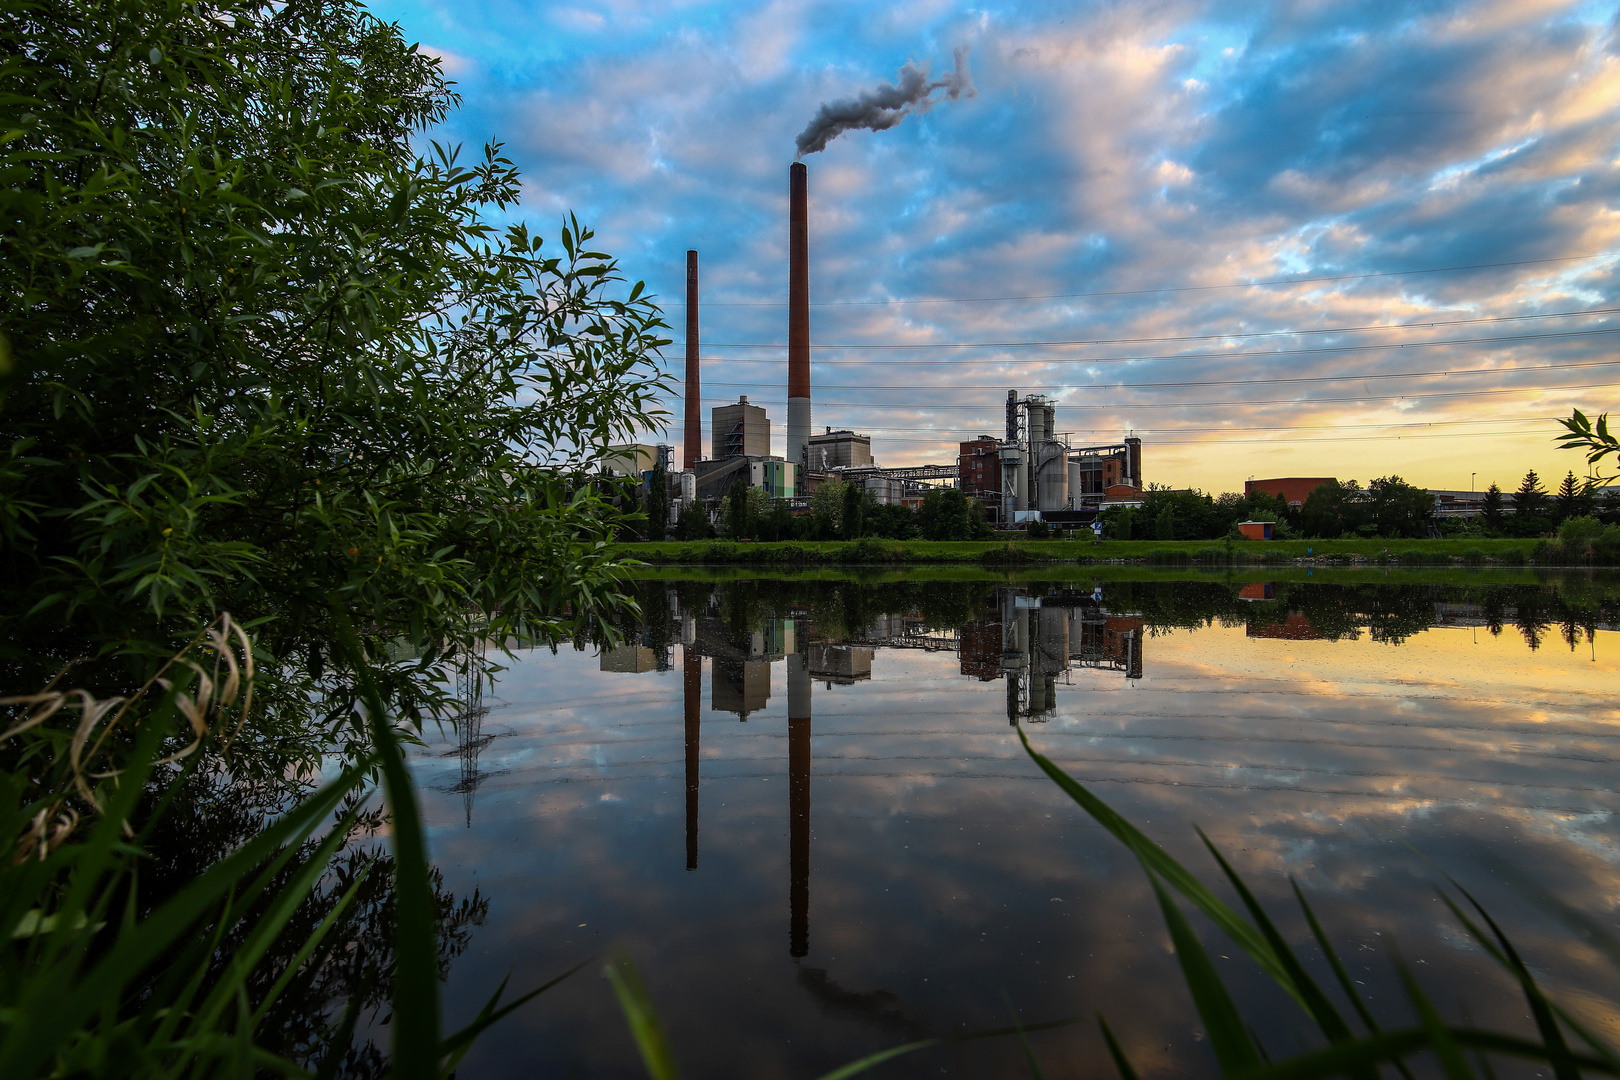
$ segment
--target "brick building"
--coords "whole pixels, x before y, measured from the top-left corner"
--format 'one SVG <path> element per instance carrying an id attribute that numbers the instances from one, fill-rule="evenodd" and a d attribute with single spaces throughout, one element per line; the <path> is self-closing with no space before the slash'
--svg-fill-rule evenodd
<path id="1" fill-rule="evenodd" d="M 960 490 L 970 497 L 989 501 L 999 498 L 1002 484 L 1000 462 L 999 441 L 987 435 L 981 435 L 974 440 L 959 442 L 958 481 Z"/>

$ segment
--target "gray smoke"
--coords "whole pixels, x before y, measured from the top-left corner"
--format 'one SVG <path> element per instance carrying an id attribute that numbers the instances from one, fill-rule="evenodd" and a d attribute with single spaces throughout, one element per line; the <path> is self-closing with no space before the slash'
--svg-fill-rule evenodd
<path id="1" fill-rule="evenodd" d="M 967 65 L 968 45 L 960 45 L 953 50 L 953 70 L 937 80 L 930 80 L 927 65 L 920 67 L 908 62 L 900 69 L 897 86 L 885 83 L 856 97 L 822 104 L 814 118 L 796 139 L 797 157 L 823 150 L 829 141 L 846 131 L 857 129 L 877 131 L 890 129 L 911 113 L 924 113 L 940 100 L 977 96 Z M 942 90 L 944 95 L 934 97 L 935 92 Z"/>

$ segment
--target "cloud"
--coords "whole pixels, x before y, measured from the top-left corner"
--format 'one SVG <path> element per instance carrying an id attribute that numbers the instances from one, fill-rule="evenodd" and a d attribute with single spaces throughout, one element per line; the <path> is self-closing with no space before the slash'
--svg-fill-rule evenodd
<path id="1" fill-rule="evenodd" d="M 1393 471 L 1433 486 L 1459 486 L 1471 471 L 1506 484 L 1530 464 L 1549 474 L 1577 464 L 1552 449 L 1549 416 L 1614 399 L 1607 368 L 1532 368 L 1603 361 L 1612 351 L 1603 317 L 1445 325 L 1612 306 L 1620 245 L 1620 61 L 1613 53 L 1612 15 L 1574 6 L 1286 3 L 1242 10 L 1175 0 L 1060 11 L 1016 5 L 966 16 L 933 4 L 902 5 L 876 19 L 818 0 L 786 0 L 756 9 L 614 9 L 615 35 L 565 30 L 513 7 L 380 9 L 471 63 L 448 134 L 472 141 L 501 136 L 527 174 L 531 225 L 548 232 L 565 206 L 586 216 L 632 277 L 645 277 L 679 326 L 685 249 L 701 251 L 707 405 L 743 393 L 767 403 L 782 433 L 785 357 L 785 343 L 787 144 L 805 130 L 806 102 L 837 102 L 902 56 L 973 46 L 975 103 L 916 115 L 877 138 L 827 141 L 810 166 L 814 421 L 868 429 L 883 463 L 948 460 L 962 431 L 993 428 L 1007 387 L 1057 394 L 1060 428 L 1098 441 L 1132 425 L 1147 437 L 1160 480 L 1227 491 L 1255 471 L 1368 477 Z M 946 343 L 1104 341 L 1091 347 L 941 349 Z M 889 121 L 912 107 L 871 96 L 854 120 Z M 1043 296 L 994 302 L 895 304 L 892 300 Z M 1490 372 L 1379 380 L 1376 376 L 1490 368 Z M 1407 330 L 1322 331 L 1402 322 Z M 830 111 L 811 143 L 845 121 Z M 1300 285 L 1232 286 L 1305 278 Z"/>

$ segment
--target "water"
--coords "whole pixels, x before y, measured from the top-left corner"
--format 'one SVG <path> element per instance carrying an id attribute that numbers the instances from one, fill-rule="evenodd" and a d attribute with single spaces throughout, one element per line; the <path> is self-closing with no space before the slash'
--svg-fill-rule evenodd
<path id="1" fill-rule="evenodd" d="M 919 1037 L 1075 1016 L 1086 1022 L 1032 1038 L 1048 1074 L 1112 1076 L 1092 1015 L 1103 1010 L 1141 1070 L 1211 1075 L 1216 1070 L 1142 871 L 1128 854 L 1035 769 L 1009 721 L 1018 717 L 1034 743 L 1212 884 L 1218 873 L 1192 828 L 1202 825 L 1298 942 L 1308 937 L 1286 883 L 1292 874 L 1309 894 L 1376 1013 L 1392 1022 L 1409 1017 L 1388 962 L 1394 943 L 1449 1015 L 1530 1032 L 1521 1001 L 1442 909 L 1432 886 L 1448 872 L 1490 906 L 1569 1008 L 1613 1039 L 1620 1038 L 1615 969 L 1558 916 L 1548 894 L 1615 927 L 1620 880 L 1616 809 L 1620 584 L 1611 579 L 1456 578 L 1441 584 L 1348 574 L 1304 580 L 687 580 L 643 583 L 644 622 L 629 621 L 621 648 L 521 652 L 461 732 L 434 739 L 415 757 L 435 859 L 451 892 L 490 904 L 446 986 L 451 1021 L 468 1019 L 503 976 L 522 989 L 617 949 L 634 958 L 688 1076 L 811 1077 L 868 1052 Z M 488 1034 L 463 1064 L 462 1077 L 644 1075 L 595 962 Z M 1310 1023 L 1215 931 L 1196 922 L 1257 1031 L 1274 1055 L 1304 1047 Z M 883 1067 L 883 1076 L 1029 1075 L 1013 1041 L 931 1049 Z"/>

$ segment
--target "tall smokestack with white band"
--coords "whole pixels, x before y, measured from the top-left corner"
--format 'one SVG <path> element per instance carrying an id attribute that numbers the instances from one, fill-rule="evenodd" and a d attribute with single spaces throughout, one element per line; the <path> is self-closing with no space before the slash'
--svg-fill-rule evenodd
<path id="1" fill-rule="evenodd" d="M 790 465 L 807 463 L 806 448 L 811 429 L 810 367 L 807 233 L 807 168 L 802 162 L 794 162 L 790 169 L 790 255 L 788 353 L 788 398 L 786 458 Z"/>

